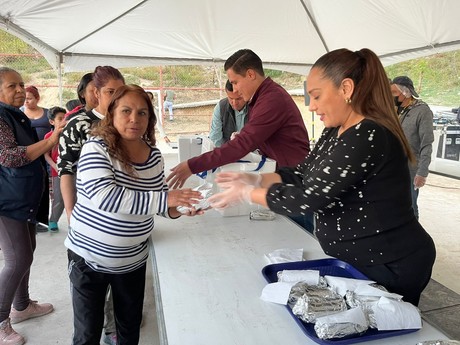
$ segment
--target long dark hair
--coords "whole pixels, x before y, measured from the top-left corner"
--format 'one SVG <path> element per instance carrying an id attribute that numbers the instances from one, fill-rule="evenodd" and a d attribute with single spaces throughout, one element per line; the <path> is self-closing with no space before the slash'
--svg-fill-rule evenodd
<path id="1" fill-rule="evenodd" d="M 102 138 L 107 145 L 109 154 L 120 161 L 127 172 L 134 176 L 134 170 L 127 150 L 122 143 L 121 136 L 114 126 L 113 120 L 114 118 L 115 110 L 118 106 L 119 100 L 127 94 L 130 93 L 134 93 L 140 95 L 145 101 L 148 108 L 149 116 L 148 125 L 145 133 L 143 134 L 142 139 L 154 146 L 156 144 L 155 133 L 155 126 L 157 121 L 153 106 L 148 95 L 141 86 L 133 85 L 123 85 L 116 89 L 112 97 L 105 117 L 92 129 L 91 134 Z"/>
<path id="2" fill-rule="evenodd" d="M 339 87 L 345 78 L 350 78 L 355 83 L 354 91 L 351 97 L 351 106 L 354 111 L 370 119 L 383 126 L 393 133 L 401 143 L 404 151 L 410 162 L 415 162 L 415 157 L 409 145 L 401 126 L 396 112 L 388 78 L 384 69 L 377 55 L 371 50 L 365 48 L 354 52 L 347 49 L 338 49 L 325 54 L 316 61 L 312 68 L 317 68 L 321 70 L 324 76 L 332 81 L 336 87 Z"/>
<path id="3" fill-rule="evenodd" d="M 86 73 L 81 79 L 79 84 L 77 88 L 77 92 L 78 98 L 81 103 L 82 104 L 86 105 L 86 99 L 84 98 L 84 94 L 86 89 L 88 85 L 93 79 L 93 73 Z"/>

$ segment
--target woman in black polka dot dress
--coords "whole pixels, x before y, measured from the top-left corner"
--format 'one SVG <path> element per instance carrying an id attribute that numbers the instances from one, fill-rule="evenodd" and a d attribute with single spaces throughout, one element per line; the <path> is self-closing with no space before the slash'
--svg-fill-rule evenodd
<path id="1" fill-rule="evenodd" d="M 377 56 L 367 48 L 354 52 L 340 48 L 323 56 L 313 66 L 307 79 L 307 87 L 310 98 L 310 110 L 316 112 L 326 127 L 315 147 L 305 161 L 294 168 L 283 168 L 272 174 L 222 173 L 215 180 L 226 190 L 210 198 L 213 207 L 222 208 L 245 200 L 263 205 L 280 214 L 287 215 L 301 215 L 306 209 L 317 213 L 316 230 L 315 234 L 325 253 L 349 263 L 391 291 L 403 295 L 405 301 L 418 305 L 420 295 L 430 279 L 436 253 L 433 241 L 414 216 L 411 204 L 411 185 L 407 161 L 413 162 L 414 158 L 397 118 L 387 77 L 383 67 Z"/>

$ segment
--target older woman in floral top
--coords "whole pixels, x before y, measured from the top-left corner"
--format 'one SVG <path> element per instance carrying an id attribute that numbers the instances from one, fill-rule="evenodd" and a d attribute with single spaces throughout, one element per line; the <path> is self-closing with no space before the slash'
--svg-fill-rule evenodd
<path id="1" fill-rule="evenodd" d="M 18 109 L 24 103 L 25 95 L 24 83 L 19 73 L 10 68 L 2 67 L 0 71 L 0 223 L 0 244 L 4 257 L 4 266 L 0 273 L 0 344 L 21 344 L 25 342 L 24 338 L 12 329 L 11 324 L 21 322 L 30 318 L 44 315 L 53 311 L 53 306 L 48 303 L 39 304 L 29 298 L 29 279 L 30 269 L 33 259 L 33 253 L 36 246 L 35 231 L 35 221 L 40 201 L 44 188 L 45 179 L 44 162 L 42 155 L 56 145 L 62 128 L 56 128 L 54 134 L 46 140 L 37 141 L 37 137 L 27 116 Z"/>

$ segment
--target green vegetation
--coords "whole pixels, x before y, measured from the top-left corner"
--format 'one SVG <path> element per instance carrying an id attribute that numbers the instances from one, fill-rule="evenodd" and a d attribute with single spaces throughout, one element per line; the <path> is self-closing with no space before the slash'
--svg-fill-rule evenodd
<path id="1" fill-rule="evenodd" d="M 127 75 L 128 76 L 135 76 L 137 79 L 137 84 L 142 84 L 141 80 L 144 80 L 153 85 L 160 85 L 160 72 L 159 74 L 160 67 L 156 66 L 154 67 L 142 67 L 122 68 L 121 70 L 124 76 L 128 79 Z"/>
<path id="2" fill-rule="evenodd" d="M 288 72 L 279 71 L 281 70 L 275 70 L 267 69 L 264 71 L 266 76 L 271 78 L 273 79 L 277 79 L 282 77 L 284 73 L 285 74 Z"/>
<path id="3" fill-rule="evenodd" d="M 457 107 L 460 103 L 460 51 L 442 53 L 393 65 L 386 68 L 387 74 L 391 78 L 401 75 L 407 75 L 413 80 L 414 86 L 421 96 L 423 100 L 430 104 L 450 106 Z"/>
<path id="4" fill-rule="evenodd" d="M 65 99 L 67 103 L 68 100 L 77 99 L 78 97 L 76 91 L 77 90 L 73 90 L 66 88 L 62 90 L 62 97 L 64 101 Z"/>
<path id="5" fill-rule="evenodd" d="M 23 41 L 14 37 L 14 36 L 3 30 L 0 30 L 0 42 L 3 42 L 0 46 L 0 53 L 5 54 L 12 54 L 10 53 L 19 54 L 32 54 L 36 51 L 32 47 Z"/>
<path id="6" fill-rule="evenodd" d="M 125 74 L 122 72 L 123 75 L 125 79 L 126 84 L 132 84 L 139 85 L 141 84 L 140 79 L 138 76 L 130 74 Z"/>
<path id="7" fill-rule="evenodd" d="M 56 78 L 56 72 L 52 70 L 45 70 L 47 71 L 40 72 L 38 75 L 39 78 L 46 80 L 53 80 L 53 82 Z"/>
<path id="8" fill-rule="evenodd" d="M 0 54 L 11 54 L 13 55 L 2 57 L 0 60 L 0 66 L 4 65 L 20 71 L 24 74 L 30 74 L 37 71 L 52 70 L 48 63 L 44 58 L 40 58 L 38 52 L 32 47 L 23 41 L 5 31 L 0 30 Z M 37 57 L 35 58 L 31 58 L 30 54 Z"/>
<path id="9" fill-rule="evenodd" d="M 76 85 L 80 82 L 82 75 L 82 73 L 78 72 L 69 72 L 71 73 L 66 73 L 65 76 L 67 83 L 71 84 L 75 84 Z"/>
<path id="10" fill-rule="evenodd" d="M 387 74 L 391 78 L 401 75 L 407 75 L 412 79 L 423 100 L 430 104 L 456 107 L 460 105 L 460 50 L 412 60 L 386 67 Z M 218 80 L 224 83 L 226 78 L 223 70 L 212 66 L 156 66 L 152 67 L 136 67 L 120 69 L 128 83 L 138 84 L 144 87 L 152 87 L 159 88 L 161 83 L 164 87 L 185 88 L 215 88 L 220 86 Z M 9 66 L 19 71 L 27 84 L 57 86 L 57 74 L 44 59 L 29 45 L 5 31 L 0 30 L 0 66 Z M 287 89 L 298 89 L 303 87 L 304 76 L 282 71 L 266 69 L 266 74 Z M 70 88 L 76 87 L 83 73 L 68 73 L 63 76 L 63 84 Z M 63 101 L 67 101 L 69 96 L 74 96 L 69 92 L 63 92 Z M 211 99 L 215 96 L 210 92 L 207 98 L 202 99 Z M 197 100 L 196 95 L 189 98 Z"/>

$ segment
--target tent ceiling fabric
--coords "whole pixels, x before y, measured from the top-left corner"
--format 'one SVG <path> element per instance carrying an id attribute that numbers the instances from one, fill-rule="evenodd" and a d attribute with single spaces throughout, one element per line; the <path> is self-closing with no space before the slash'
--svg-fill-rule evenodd
<path id="1" fill-rule="evenodd" d="M 161 0 L 3 0 L 0 9 L 0 27 L 23 39 L 40 51 L 56 69 L 62 61 L 65 71 L 88 71 L 99 65 L 112 65 L 117 67 L 186 64 L 222 64 L 231 54 L 240 49 L 247 48 L 254 50 L 264 62 L 265 67 L 306 74 L 313 63 L 322 55 L 328 51 L 344 47 L 353 50 L 368 47 L 378 54 L 385 65 L 449 50 L 460 49 L 460 32 L 458 28 L 459 0 L 240 0 L 230 2 L 219 0 Z"/>

